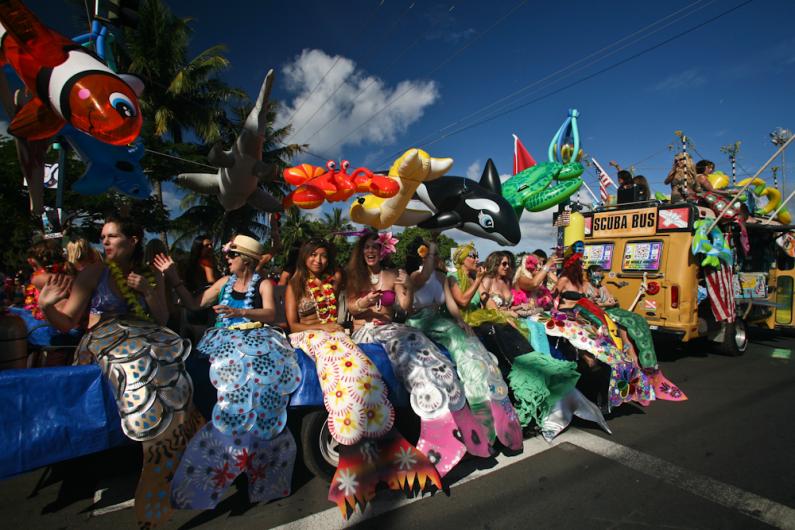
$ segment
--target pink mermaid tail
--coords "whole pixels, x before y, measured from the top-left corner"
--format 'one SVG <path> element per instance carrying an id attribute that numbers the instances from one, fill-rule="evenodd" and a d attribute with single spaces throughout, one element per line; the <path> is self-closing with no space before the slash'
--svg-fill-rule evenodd
<path id="1" fill-rule="evenodd" d="M 515 409 L 507 397 L 500 402 L 493 400 L 489 402 L 496 432 L 498 438 L 503 445 L 514 451 L 521 450 L 523 445 L 523 437 L 521 427 Z"/>
<path id="2" fill-rule="evenodd" d="M 649 379 L 655 391 L 656 398 L 659 399 L 678 402 L 688 400 L 688 399 L 684 392 L 663 375 L 662 371 L 658 368 L 643 370 Z"/>

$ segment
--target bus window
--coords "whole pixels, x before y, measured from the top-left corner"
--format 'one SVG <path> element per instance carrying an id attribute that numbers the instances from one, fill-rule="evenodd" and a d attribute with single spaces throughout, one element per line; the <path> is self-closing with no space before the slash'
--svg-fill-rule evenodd
<path id="1" fill-rule="evenodd" d="M 611 270 L 614 245 L 611 241 L 610 243 L 597 243 L 585 245 L 583 260 L 585 268 L 586 268 L 592 265 L 600 265 L 603 269 L 607 271 Z"/>
<path id="2" fill-rule="evenodd" d="M 659 270 L 661 265 L 663 241 L 644 241 L 640 242 L 626 242 L 622 263 L 622 271 L 655 272 Z"/>

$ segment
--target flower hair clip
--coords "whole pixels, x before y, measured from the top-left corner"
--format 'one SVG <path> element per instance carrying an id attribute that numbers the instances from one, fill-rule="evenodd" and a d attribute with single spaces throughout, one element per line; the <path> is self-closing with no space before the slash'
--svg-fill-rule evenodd
<path id="1" fill-rule="evenodd" d="M 577 252 L 573 254 L 565 261 L 564 266 L 564 268 L 566 268 L 573 265 L 583 257 L 582 253 Z"/>
<path id="2" fill-rule="evenodd" d="M 380 259 L 384 259 L 385 257 L 396 252 L 396 245 L 399 241 L 398 239 L 392 236 L 392 232 L 378 233 L 378 241 L 381 245 L 380 255 Z"/>

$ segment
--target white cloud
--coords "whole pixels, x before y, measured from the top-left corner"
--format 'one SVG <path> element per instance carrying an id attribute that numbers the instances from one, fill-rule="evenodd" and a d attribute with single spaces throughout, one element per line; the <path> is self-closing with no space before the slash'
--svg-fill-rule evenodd
<path id="1" fill-rule="evenodd" d="M 380 145 L 391 143 L 414 122 L 421 118 L 426 108 L 439 98 L 437 84 L 433 81 L 403 80 L 391 88 L 381 79 L 363 71 L 350 59 L 339 56 L 331 56 L 320 50 L 313 49 L 304 51 L 282 69 L 287 89 L 294 97 L 279 110 L 277 123 L 284 125 L 291 116 L 294 134 L 288 141 L 295 143 L 310 143 L 310 149 L 328 156 L 337 156 L 344 145 L 359 145 L 365 143 Z"/>
<path id="2" fill-rule="evenodd" d="M 497 250 L 508 250 L 515 253 L 533 251 L 539 247 L 549 254 L 550 249 L 556 245 L 557 237 L 557 228 L 552 226 L 552 216 L 554 208 L 543 212 L 523 212 L 520 222 L 522 238 L 519 244 L 514 247 L 503 247 L 493 241 L 475 237 L 459 230 L 448 230 L 443 233 L 460 244 L 473 241 L 482 259 L 490 253 Z"/>
<path id="3" fill-rule="evenodd" d="M 706 76 L 702 73 L 700 68 L 694 67 L 683 71 L 672 74 L 667 77 L 653 86 L 651 90 L 658 91 L 671 91 L 686 88 L 692 88 L 699 87 L 705 84 L 707 80 Z"/>
<path id="4" fill-rule="evenodd" d="M 476 160 L 467 168 L 466 173 L 466 177 L 473 180 L 479 181 L 480 178 L 483 172 L 483 165 L 480 160 Z"/>

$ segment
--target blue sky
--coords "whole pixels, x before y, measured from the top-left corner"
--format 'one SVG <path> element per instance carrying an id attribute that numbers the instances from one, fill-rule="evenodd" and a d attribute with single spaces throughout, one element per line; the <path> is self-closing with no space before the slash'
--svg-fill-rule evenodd
<path id="1" fill-rule="evenodd" d="M 344 158 L 359 166 L 384 169 L 394 155 L 428 140 L 430 154 L 455 158 L 452 174 L 478 177 L 487 159 L 492 157 L 501 173 L 511 172 L 513 132 L 539 161 L 570 106 L 579 109 L 582 147 L 605 166 L 612 159 L 649 177 L 653 189 L 668 192 L 662 184 L 674 154 L 666 147 L 676 141 L 674 130 L 682 130 L 693 140 L 698 153 L 728 173 L 731 169 L 720 147 L 740 140 L 739 174 L 753 173 L 775 151 L 767 134 L 778 126 L 795 129 L 795 109 L 789 96 L 795 79 L 795 38 L 791 30 L 795 7 L 789 0 L 724 0 L 628 1 L 545 3 L 509 0 L 432 2 L 402 0 L 217 2 L 172 0 L 167 2 L 177 15 L 193 18 L 192 54 L 217 43 L 226 44 L 232 65 L 223 78 L 254 95 L 268 67 L 278 71 L 274 97 L 284 104 L 283 121 L 292 118 L 297 142 L 310 141 L 310 151 L 323 157 Z M 83 29 L 75 25 L 81 11 L 74 5 L 30 0 L 29 4 L 47 24 L 71 36 Z M 525 238 L 519 250 L 552 243 L 549 212 L 522 218 Z M 466 127 L 507 107 L 515 109 L 482 124 Z M 795 168 L 788 163 L 786 189 L 795 189 Z M 322 165 L 323 160 L 307 155 L 295 161 Z M 589 171 L 587 181 L 596 192 L 596 178 Z M 483 241 L 481 253 L 495 248 Z M 710 22 L 735 6 L 741 7 Z M 168 187 L 172 200 L 179 193 Z"/>

